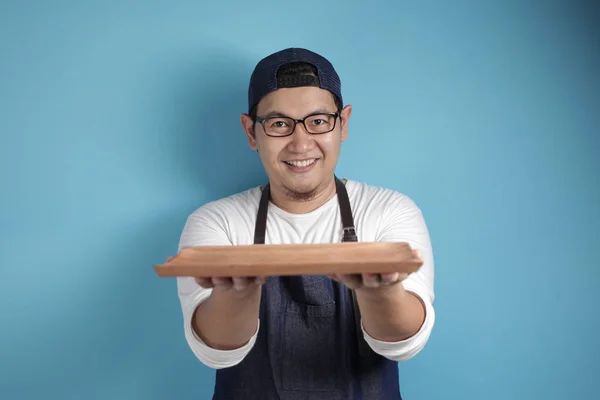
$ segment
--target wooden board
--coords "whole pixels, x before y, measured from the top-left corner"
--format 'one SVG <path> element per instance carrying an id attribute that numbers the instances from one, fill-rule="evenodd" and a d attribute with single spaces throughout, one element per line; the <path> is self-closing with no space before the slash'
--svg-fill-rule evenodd
<path id="1" fill-rule="evenodd" d="M 206 246 L 184 248 L 174 259 L 167 263 L 153 266 L 155 271 L 159 277 L 176 277 L 180 276 L 209 277 L 266 276 L 351 274 L 366 273 L 414 272 L 423 264 L 419 254 L 406 243 L 362 242 L 345 242 L 343 243 L 316 244 L 272 245 Z"/>

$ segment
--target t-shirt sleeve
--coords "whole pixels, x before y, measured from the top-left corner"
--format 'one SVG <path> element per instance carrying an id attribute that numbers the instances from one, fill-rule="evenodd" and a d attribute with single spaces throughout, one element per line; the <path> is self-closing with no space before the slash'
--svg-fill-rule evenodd
<path id="1" fill-rule="evenodd" d="M 193 277 L 177 277 L 177 283 L 178 295 L 181 305 L 183 316 L 185 338 L 194 355 L 206 366 L 216 369 L 231 367 L 241 362 L 247 355 L 254 345 L 258 332 L 258 324 L 255 334 L 251 337 L 250 341 L 240 348 L 231 350 L 218 350 L 210 347 L 201 340 L 192 328 L 192 318 L 198 305 L 210 296 L 212 289 L 207 289 L 198 285 Z M 180 238 L 179 251 L 186 247 L 202 246 L 232 245 L 231 241 L 227 235 L 226 222 L 219 213 L 206 206 L 197 210 L 188 217 Z"/>
<path id="2" fill-rule="evenodd" d="M 425 307 L 425 320 L 417 333 L 411 337 L 399 342 L 385 342 L 374 339 L 363 329 L 363 333 L 366 341 L 375 352 L 383 356 L 396 361 L 405 361 L 417 355 L 426 345 L 433 329 L 435 318 L 435 312 L 433 307 L 434 295 L 434 262 L 432 248 L 428 229 L 421 211 L 411 199 L 401 194 L 396 194 L 391 198 L 389 206 L 384 214 L 382 224 L 375 241 L 382 242 L 407 242 L 415 250 L 419 250 L 423 259 L 423 264 L 419 270 L 409 275 L 403 282 L 404 288 L 417 296 L 423 303 Z"/>

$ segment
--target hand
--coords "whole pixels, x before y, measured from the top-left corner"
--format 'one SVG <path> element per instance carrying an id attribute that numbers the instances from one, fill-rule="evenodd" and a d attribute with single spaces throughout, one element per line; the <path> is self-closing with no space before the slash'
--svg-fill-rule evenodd
<path id="1" fill-rule="evenodd" d="M 261 285 L 266 282 L 267 277 L 262 276 L 258 277 L 200 277 L 194 278 L 198 285 L 204 288 L 213 288 L 220 291 L 226 291 L 233 290 L 237 292 L 243 292 Z M 175 255 L 167 258 L 167 263 L 174 259 Z"/>
<path id="2" fill-rule="evenodd" d="M 203 288 L 213 288 L 220 291 L 226 291 L 233 290 L 237 292 L 244 292 L 261 285 L 266 282 L 266 277 L 212 277 L 208 278 L 202 277 L 204 278 L 195 278 L 196 282 Z"/>
<path id="3" fill-rule="evenodd" d="M 386 288 L 394 286 L 407 278 L 409 274 L 405 273 L 364 274 L 342 274 L 326 275 L 330 278 L 344 284 L 351 289 L 369 289 Z M 420 250 L 416 250 L 416 255 L 422 259 L 422 254 Z"/>
<path id="4" fill-rule="evenodd" d="M 344 284 L 351 289 L 360 289 L 364 288 L 369 289 L 375 289 L 383 287 L 387 288 L 403 281 L 409 275 L 405 273 L 388 273 L 384 274 L 356 274 L 342 275 L 338 274 L 332 275 L 326 275 L 330 278 Z"/>

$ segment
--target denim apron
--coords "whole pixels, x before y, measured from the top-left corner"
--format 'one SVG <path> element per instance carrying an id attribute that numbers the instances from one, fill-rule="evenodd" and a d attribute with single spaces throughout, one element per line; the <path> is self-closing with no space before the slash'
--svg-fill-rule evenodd
<path id="1" fill-rule="evenodd" d="M 257 339 L 252 349 L 242 362 L 232 367 L 217 370 L 213 400 L 401 400 L 399 387 L 398 364 L 373 352 L 363 338 L 360 326 L 360 315 L 354 292 L 342 284 L 320 275 L 310 276 L 292 276 L 272 277 L 263 285 L 259 312 L 260 326 Z M 344 232 L 342 242 L 357 241 L 350 203 L 344 183 L 335 176 L 337 195 Z M 264 244 L 270 191 L 268 183 L 263 189 L 256 221 L 254 244 Z"/>

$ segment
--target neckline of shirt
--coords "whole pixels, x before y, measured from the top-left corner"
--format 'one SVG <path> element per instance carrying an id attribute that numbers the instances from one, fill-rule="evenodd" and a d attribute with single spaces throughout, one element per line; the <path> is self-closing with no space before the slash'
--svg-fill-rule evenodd
<path id="1" fill-rule="evenodd" d="M 338 199 L 336 194 L 326 202 L 322 205 L 316 209 L 307 213 L 303 213 L 299 214 L 289 212 L 281 208 L 276 205 L 271 201 L 269 203 L 269 212 L 273 212 L 281 216 L 286 218 L 297 219 L 302 219 L 313 218 L 329 210 L 329 209 L 338 205 Z M 347 180 L 346 185 L 349 196 L 352 189 L 352 181 Z M 256 188 L 258 192 L 258 198 L 260 199 L 261 194 L 260 187 Z"/>

